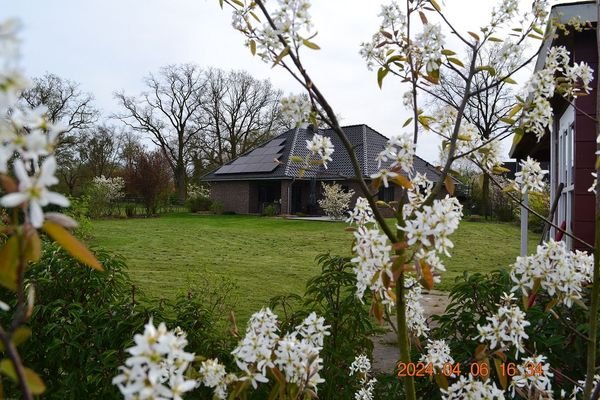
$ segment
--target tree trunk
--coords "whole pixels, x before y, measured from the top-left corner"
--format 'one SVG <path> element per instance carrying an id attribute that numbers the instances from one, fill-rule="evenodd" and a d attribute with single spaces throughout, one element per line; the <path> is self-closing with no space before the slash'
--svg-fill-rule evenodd
<path id="1" fill-rule="evenodd" d="M 178 201 L 182 203 L 186 200 L 186 184 L 187 180 L 185 167 L 181 166 L 178 166 L 175 171 L 174 175 L 177 197 Z"/>
<path id="2" fill-rule="evenodd" d="M 486 221 L 487 220 L 490 213 L 489 206 L 489 193 L 490 185 L 489 176 L 485 173 L 483 177 L 482 188 L 482 196 L 481 213 L 484 217 Z"/>

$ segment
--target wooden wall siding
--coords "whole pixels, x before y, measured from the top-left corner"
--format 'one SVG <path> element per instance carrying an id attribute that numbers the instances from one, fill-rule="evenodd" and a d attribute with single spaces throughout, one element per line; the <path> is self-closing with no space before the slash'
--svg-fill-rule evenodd
<path id="1" fill-rule="evenodd" d="M 596 111 L 596 94 L 598 62 L 595 31 L 591 30 L 575 34 L 575 40 L 571 41 L 574 62 L 586 61 L 594 71 L 594 80 L 591 85 L 593 89 L 590 95 L 581 97 L 576 100 L 574 165 L 575 169 L 574 179 L 575 187 L 573 210 L 573 230 L 575 235 L 583 239 L 590 244 L 594 244 L 594 196 L 588 190 L 593 180 L 591 174 L 594 170 L 596 143 L 595 124 L 585 113 L 595 117 Z M 574 249 L 586 250 L 584 246 L 574 240 Z"/>

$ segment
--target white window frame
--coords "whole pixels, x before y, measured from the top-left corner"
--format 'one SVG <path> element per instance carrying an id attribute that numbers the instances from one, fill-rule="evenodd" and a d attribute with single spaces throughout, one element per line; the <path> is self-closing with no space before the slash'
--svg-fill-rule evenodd
<path id="1" fill-rule="evenodd" d="M 559 226 L 566 220 L 566 231 L 572 234 L 573 213 L 573 209 L 575 182 L 575 170 L 574 166 L 575 160 L 574 153 L 575 147 L 575 111 L 573 106 L 569 105 L 565 111 L 561 116 L 558 123 L 557 130 L 551 137 L 551 199 L 556 198 L 556 191 L 560 183 L 564 184 L 563 190 L 560 194 L 559 202 L 554 219 L 554 223 Z M 572 240 L 568 235 L 563 235 L 563 239 L 569 248 L 572 247 Z M 556 229 L 551 229 L 550 234 L 552 238 L 556 236 Z"/>

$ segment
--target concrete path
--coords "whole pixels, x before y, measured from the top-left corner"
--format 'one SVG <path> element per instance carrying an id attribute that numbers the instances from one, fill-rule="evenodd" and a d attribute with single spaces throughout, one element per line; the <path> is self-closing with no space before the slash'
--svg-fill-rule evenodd
<path id="1" fill-rule="evenodd" d="M 396 335 L 388 325 L 386 334 L 374 336 L 372 338 L 374 346 L 373 353 L 373 370 L 377 373 L 392 373 L 399 357 Z M 444 313 L 445 309 L 449 302 L 447 292 L 433 290 L 429 292 L 423 292 L 423 298 L 421 302 L 425 310 L 425 316 L 428 318 L 433 315 L 440 315 Z"/>

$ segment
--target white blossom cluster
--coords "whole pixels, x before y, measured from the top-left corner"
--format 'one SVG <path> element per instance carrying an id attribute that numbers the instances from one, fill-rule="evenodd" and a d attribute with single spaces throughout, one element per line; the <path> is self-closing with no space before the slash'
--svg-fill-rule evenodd
<path id="1" fill-rule="evenodd" d="M 354 265 L 353 269 L 357 278 L 357 288 L 356 295 L 360 300 L 364 296 L 364 292 L 368 288 L 375 292 L 379 293 L 386 304 L 393 305 L 393 301 L 388 292 L 388 288 L 384 284 L 383 280 L 385 274 L 389 280 L 393 280 L 391 254 L 392 248 L 386 235 L 381 232 L 377 226 L 373 224 L 372 226 L 361 226 L 354 232 L 355 242 L 353 246 L 353 251 L 355 255 L 351 260 Z"/>
<path id="2" fill-rule="evenodd" d="M 445 340 L 429 340 L 425 348 L 426 353 L 422 354 L 419 361 L 420 361 L 426 364 L 430 364 L 436 369 L 441 372 L 443 368 L 445 363 L 453 364 L 454 360 L 450 354 L 450 349 Z"/>
<path id="3" fill-rule="evenodd" d="M 407 326 L 414 336 L 420 337 L 427 336 L 430 329 L 427 325 L 424 308 L 421 304 L 422 294 L 422 286 L 417 280 L 411 277 L 407 277 L 405 280 L 405 286 L 410 288 L 406 293 L 405 299 L 406 303 L 406 314 Z"/>
<path id="4" fill-rule="evenodd" d="M 585 379 L 577 381 L 578 385 L 575 386 L 572 391 L 571 394 L 570 400 L 577 400 L 580 398 L 577 396 L 579 393 L 583 393 L 583 389 L 585 385 L 586 379 Z M 600 385 L 600 374 L 595 374 L 597 375 L 594 375 L 592 387 L 595 388 L 599 385 Z M 561 390 L 561 398 L 565 398 L 566 393 L 565 392 Z"/>
<path id="5" fill-rule="evenodd" d="M 424 27 L 422 32 L 416 35 L 414 42 L 420 53 L 422 61 L 425 66 L 427 73 L 439 70 L 441 62 L 442 56 L 441 52 L 444 46 L 444 36 L 442 33 L 440 24 L 435 24 L 427 23 Z"/>
<path id="6" fill-rule="evenodd" d="M 200 383 L 205 386 L 214 389 L 213 395 L 218 399 L 227 399 L 227 386 L 237 380 L 236 374 L 227 374 L 224 365 L 219 363 L 218 359 L 210 359 L 202 362 L 199 369 L 199 373 L 201 377 Z"/>
<path id="7" fill-rule="evenodd" d="M 260 26 L 253 27 L 256 3 L 250 1 L 242 7 L 234 9 L 232 16 L 232 26 L 248 36 L 248 46 L 251 40 L 256 43 L 256 51 L 263 61 L 271 63 L 276 60 L 285 47 L 279 37 L 280 35 L 289 47 L 299 47 L 304 45 L 304 39 L 312 36 L 311 32 L 312 25 L 309 11 L 311 4 L 306 0 L 277 0 L 278 9 L 269 12 L 275 29 L 267 22 Z"/>
<path id="8" fill-rule="evenodd" d="M 332 160 L 331 156 L 334 151 L 334 147 L 330 138 L 319 134 L 314 134 L 311 140 L 307 140 L 306 143 L 307 143 L 306 148 L 310 151 L 312 155 L 318 156 L 321 160 L 324 168 L 327 169 L 327 163 Z"/>
<path id="9" fill-rule="evenodd" d="M 476 378 L 469 374 L 468 377 L 461 375 L 458 380 L 446 389 L 441 389 L 443 399 L 446 400 L 482 399 L 489 400 L 504 400 L 505 398 L 503 391 L 497 387 L 493 381 L 489 380 L 484 382 Z"/>
<path id="10" fill-rule="evenodd" d="M 428 179 L 426 175 L 416 172 L 411 180 L 412 185 L 413 186 L 406 191 L 408 202 L 403 205 L 403 217 L 405 220 L 410 218 L 415 211 L 420 208 L 426 199 L 431 193 L 434 183 Z"/>
<path id="11" fill-rule="evenodd" d="M 324 319 L 313 312 L 292 332 L 280 337 L 278 333 L 278 325 L 277 316 L 267 308 L 254 314 L 249 321 L 245 336 L 232 353 L 238 366 L 246 375 L 241 380 L 249 380 L 255 389 L 258 382 L 269 382 L 266 376 L 267 368 L 277 367 L 285 376 L 288 382 L 298 384 L 301 390 L 307 388 L 316 391 L 317 385 L 324 380 L 318 375 L 322 367 L 322 358 L 318 355 L 322 348 L 324 336 L 329 335 L 329 326 L 324 325 Z"/>
<path id="12" fill-rule="evenodd" d="M 499 26 L 512 19 L 519 10 L 519 4 L 518 0 L 503 0 L 498 7 L 493 9 L 491 16 L 491 22 L 490 24 L 492 28 Z"/>
<path id="13" fill-rule="evenodd" d="M 210 196 L 210 188 L 207 186 L 195 184 L 188 184 L 187 187 L 187 199 L 209 198 Z"/>
<path id="14" fill-rule="evenodd" d="M 407 173 L 411 173 L 413 169 L 413 164 L 415 152 L 415 147 L 416 147 L 410 134 L 405 134 L 391 137 L 387 142 L 386 147 L 377 155 L 376 160 L 378 163 L 378 168 L 381 168 L 382 162 L 392 161 L 389 169 L 400 169 Z"/>
<path id="15" fill-rule="evenodd" d="M 527 393 L 537 393 L 537 396 L 530 396 L 536 398 L 553 398 L 552 383 L 550 379 L 554 375 L 550 370 L 550 365 L 547 361 L 546 357 L 542 355 L 537 356 L 527 357 L 521 360 L 521 364 L 517 366 L 518 374 L 512 377 L 511 386 L 511 392 L 514 397 L 517 388 L 523 390 Z"/>
<path id="16" fill-rule="evenodd" d="M 407 17 L 397 2 L 393 1 L 388 5 L 382 5 L 379 15 L 381 18 L 381 25 L 379 31 L 373 35 L 371 41 L 361 43 L 359 52 L 361 56 L 366 62 L 368 70 L 371 70 L 375 64 L 380 64 L 384 63 L 386 54 L 392 48 L 388 45 L 383 45 L 387 40 L 381 33 L 381 31 L 388 31 L 397 32 L 402 35 L 406 28 Z"/>
<path id="17" fill-rule="evenodd" d="M 592 280 L 593 256 L 581 251 L 570 252 L 563 241 L 558 242 L 551 239 L 543 244 L 538 246 L 535 254 L 525 257 L 518 257 L 510 272 L 511 279 L 515 284 L 511 291 L 520 290 L 525 296 L 532 291 L 537 281 L 540 288 L 544 290 L 551 296 L 556 296 L 566 307 L 571 307 L 574 301 L 581 299 L 584 285 Z"/>
<path id="18" fill-rule="evenodd" d="M 530 192 L 539 192 L 543 191 L 546 185 L 544 181 L 544 175 L 549 173 L 547 170 L 541 170 L 540 163 L 528 156 L 526 160 L 521 160 L 519 164 L 521 168 L 515 175 L 515 179 L 514 181 L 516 189 L 523 194 Z"/>
<path id="19" fill-rule="evenodd" d="M 134 339 L 135 345 L 126 351 L 131 355 L 125 362 L 125 366 L 120 367 L 121 374 L 114 377 L 112 382 L 117 386 L 125 399 L 180 399 L 183 394 L 194 389 L 198 385 L 195 380 L 187 379 L 184 374 L 190 362 L 194 360 L 194 353 L 187 353 L 184 349 L 188 342 L 185 335 L 180 331 L 169 331 L 163 322 L 156 328 L 151 319 L 145 326 L 143 334 L 135 334 Z"/>
<path id="20" fill-rule="evenodd" d="M 377 382 L 376 378 L 369 378 L 369 374 L 371 370 L 371 363 L 367 356 L 362 354 L 355 357 L 355 359 L 350 367 L 350 376 L 356 374 L 359 378 L 360 387 L 354 396 L 354 400 L 374 400 L 373 396 L 374 386 Z"/>
<path id="21" fill-rule="evenodd" d="M 51 191 L 47 188 L 59 182 L 55 176 L 56 162 L 53 152 L 58 135 L 66 129 L 62 125 L 50 123 L 45 115 L 47 111 L 46 107 L 29 108 L 21 106 L 18 101 L 21 92 L 29 86 L 29 82 L 22 73 L 18 65 L 19 55 L 19 42 L 17 35 L 20 24 L 15 20 L 8 20 L 0 23 L 0 174 L 8 174 L 9 167 L 8 163 L 13 157 L 18 156 L 13 163 L 13 171 L 18 181 L 18 191 L 7 194 L 0 198 L 0 206 L 10 208 L 23 206 L 26 211 L 27 221 L 37 228 L 41 227 L 44 221 L 43 207 L 53 204 L 66 208 L 70 202 L 62 195 Z"/>
<path id="22" fill-rule="evenodd" d="M 280 110 L 284 119 L 290 120 L 292 124 L 297 127 L 304 126 L 309 119 L 312 107 L 310 101 L 305 96 L 293 95 L 281 98 L 280 103 L 281 106 Z"/>
<path id="23" fill-rule="evenodd" d="M 557 92 L 569 99 L 584 93 L 589 94 L 591 90 L 590 84 L 592 80 L 593 70 L 584 62 L 569 65 L 570 59 L 570 53 L 563 45 L 549 48 L 544 68 L 533 74 L 526 86 L 527 91 L 532 97 L 531 105 L 523 114 L 523 121 L 525 128 L 534 133 L 539 142 L 544 135 L 546 128 L 552 123 L 552 109 L 549 101 Z"/>
<path id="24" fill-rule="evenodd" d="M 355 206 L 350 212 L 346 222 L 350 224 L 355 223 L 359 226 L 363 226 L 369 224 L 375 223 L 373 212 L 367 200 L 362 197 L 358 197 L 356 201 Z"/>
<path id="25" fill-rule="evenodd" d="M 524 352 L 523 340 L 529 338 L 524 329 L 531 324 L 526 319 L 525 313 L 517 306 L 513 304 L 514 298 L 511 292 L 511 295 L 504 294 L 501 300 L 501 304 L 498 304 L 498 312 L 493 316 L 485 318 L 489 321 L 487 325 L 478 325 L 479 338 L 481 342 L 485 342 L 489 345 L 490 349 L 506 349 L 512 346 L 516 347 L 516 356 L 518 357 L 519 352 Z"/>
<path id="26" fill-rule="evenodd" d="M 458 227 L 462 216 L 462 206 L 456 198 L 448 196 L 440 200 L 436 199 L 431 206 L 422 206 L 420 210 L 414 210 L 414 219 L 409 219 L 405 221 L 405 226 L 398 226 L 398 228 L 406 232 L 406 237 L 409 245 L 419 245 L 427 249 L 434 249 L 438 252 L 450 256 L 449 249 L 453 248 L 453 244 L 449 237 Z"/>
<path id="27" fill-rule="evenodd" d="M 96 192 L 102 193 L 107 201 L 115 201 L 121 199 L 125 195 L 124 191 L 125 187 L 125 180 L 121 177 L 106 177 L 102 175 L 93 178 L 92 183 Z"/>

